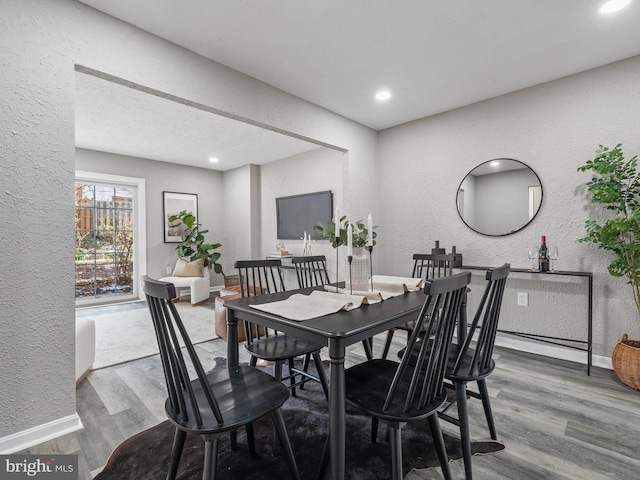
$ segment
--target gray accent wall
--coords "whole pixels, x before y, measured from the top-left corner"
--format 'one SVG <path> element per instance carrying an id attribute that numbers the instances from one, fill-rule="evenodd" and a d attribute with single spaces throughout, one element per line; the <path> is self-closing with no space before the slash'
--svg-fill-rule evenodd
<path id="1" fill-rule="evenodd" d="M 529 268 L 528 246 L 539 245 L 541 235 L 546 235 L 548 247 L 559 246 L 560 255 L 556 265 L 559 270 L 584 270 L 594 272 L 594 350 L 597 364 L 608 367 L 612 349 L 625 331 L 634 339 L 640 336 L 640 323 L 630 288 L 624 279 L 611 277 L 606 268 L 613 259 L 612 255 L 576 241 L 585 234 L 584 221 L 594 215 L 582 187 L 592 176 L 575 170 L 593 157 L 599 144 L 611 146 L 622 143 L 628 158 L 640 153 L 640 56 L 629 59 L 383 131 L 379 135 L 379 189 L 387 193 L 382 209 L 379 242 L 387 246 L 387 255 L 381 256 L 381 270 L 400 275 L 409 271 L 408 257 L 416 251 L 430 250 L 437 239 L 444 248 L 456 245 L 467 265 L 497 266 L 509 261 L 513 267 Z M 456 209 L 456 190 L 467 173 L 479 164 L 494 158 L 512 158 L 526 163 L 539 175 L 544 193 L 540 211 L 531 224 L 517 233 L 504 237 L 488 237 L 473 232 L 459 219 Z M 554 336 L 587 339 L 587 280 L 568 277 L 540 277 L 530 274 L 512 274 L 508 282 L 503 305 L 502 328 Z M 477 303 L 482 282 L 480 275 L 473 275 L 478 286 L 471 294 L 470 305 Z M 529 293 L 529 307 L 517 307 L 517 291 Z M 584 361 L 585 355 L 576 353 L 573 357 Z"/>

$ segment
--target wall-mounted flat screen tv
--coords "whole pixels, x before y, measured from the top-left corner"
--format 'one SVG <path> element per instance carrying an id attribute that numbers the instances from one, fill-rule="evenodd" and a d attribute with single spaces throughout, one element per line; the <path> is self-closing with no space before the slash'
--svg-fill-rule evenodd
<path id="1" fill-rule="evenodd" d="M 314 224 L 321 224 L 325 225 L 332 220 L 332 191 L 317 192 L 276 198 L 277 234 L 277 239 L 302 239 L 305 232 L 314 239 L 318 238 L 318 234 L 312 228 Z"/>

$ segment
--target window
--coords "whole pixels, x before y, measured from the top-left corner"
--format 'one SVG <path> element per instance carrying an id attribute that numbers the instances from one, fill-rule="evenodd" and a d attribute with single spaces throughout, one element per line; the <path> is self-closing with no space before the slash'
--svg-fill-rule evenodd
<path id="1" fill-rule="evenodd" d="M 139 191 L 139 182 L 114 183 L 105 181 L 107 176 L 98 175 L 93 178 L 77 178 L 75 186 L 75 295 L 77 304 L 109 303 L 138 298 L 138 280 L 142 264 L 139 258 L 139 253 L 144 251 L 145 247 L 139 248 L 140 242 L 138 238 L 140 234 L 137 218 Z"/>

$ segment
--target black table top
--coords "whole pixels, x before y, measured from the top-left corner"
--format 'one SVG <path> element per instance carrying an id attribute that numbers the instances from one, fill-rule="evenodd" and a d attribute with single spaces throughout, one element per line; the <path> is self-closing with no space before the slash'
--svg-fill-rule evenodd
<path id="1" fill-rule="evenodd" d="M 251 305 L 266 303 L 284 300 L 296 293 L 308 294 L 314 289 L 304 289 L 230 300 L 225 301 L 225 307 L 234 310 L 239 317 L 253 320 L 270 327 L 281 329 L 285 331 L 293 329 L 297 332 L 305 332 L 325 338 L 333 338 L 348 339 L 347 345 L 371 336 L 371 332 L 378 333 L 408 321 L 417 316 L 426 299 L 422 291 L 406 293 L 371 305 L 365 304 L 358 308 L 350 311 L 343 311 L 303 321 L 297 321 L 288 319 L 252 308 Z M 284 330 L 282 326 L 289 327 Z"/>

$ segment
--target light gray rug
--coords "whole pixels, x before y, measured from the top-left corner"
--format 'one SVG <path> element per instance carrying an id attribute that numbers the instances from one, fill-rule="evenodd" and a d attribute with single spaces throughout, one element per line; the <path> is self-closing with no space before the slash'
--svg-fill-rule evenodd
<path id="1" fill-rule="evenodd" d="M 149 311 L 145 304 L 144 308 L 139 308 L 123 311 L 116 311 L 97 315 L 93 314 L 87 316 L 95 321 L 96 333 L 96 354 L 93 369 L 101 368 L 153 355 L 159 353 L 155 334 Z M 216 338 L 214 331 L 214 311 L 201 306 L 193 307 L 187 302 L 181 302 L 175 304 L 181 319 L 182 319 L 193 343 L 198 343 Z"/>

